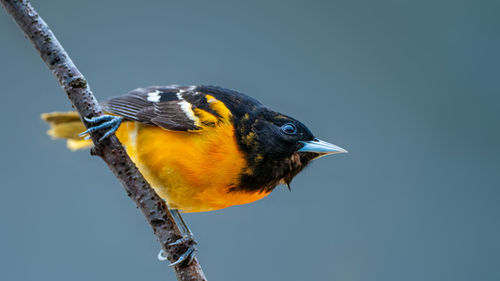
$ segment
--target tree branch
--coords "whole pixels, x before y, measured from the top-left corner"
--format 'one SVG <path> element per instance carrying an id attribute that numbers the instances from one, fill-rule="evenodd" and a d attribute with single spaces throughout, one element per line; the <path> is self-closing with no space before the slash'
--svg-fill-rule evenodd
<path id="1" fill-rule="evenodd" d="M 0 2 L 24 32 L 49 68 L 53 73 L 64 90 L 81 119 L 102 115 L 102 110 L 92 93 L 85 78 L 79 71 L 52 32 L 44 21 L 26 0 L 0 0 Z M 128 195 L 137 205 L 151 226 L 169 260 L 173 263 L 186 250 L 186 246 L 167 246 L 181 237 L 181 234 L 170 213 L 164 201 L 158 196 L 133 163 L 116 137 L 112 136 L 99 143 L 95 142 L 103 135 L 98 132 L 91 136 L 95 144 L 92 154 L 100 156 L 123 185 Z M 195 258 L 192 263 L 186 266 L 179 265 L 174 267 L 178 280 L 207 280 L 198 262 Z M 90 125 L 85 122 L 86 128 Z"/>

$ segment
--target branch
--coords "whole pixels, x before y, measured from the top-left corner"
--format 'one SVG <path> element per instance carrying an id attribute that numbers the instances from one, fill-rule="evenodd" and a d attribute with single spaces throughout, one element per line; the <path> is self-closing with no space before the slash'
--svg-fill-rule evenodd
<path id="1" fill-rule="evenodd" d="M 64 90 L 81 119 L 102 115 L 102 110 L 92 93 L 85 78 L 79 71 L 52 32 L 44 21 L 26 0 L 0 0 L 0 2 L 24 32 L 49 68 L 53 73 Z M 123 185 L 128 195 L 137 205 L 151 226 L 169 260 L 174 263 L 186 249 L 184 245 L 174 246 L 167 245 L 181 238 L 181 234 L 170 213 L 164 201 L 158 196 L 133 163 L 116 137 L 112 136 L 99 143 L 96 142 L 102 135 L 98 132 L 91 136 L 95 146 L 91 154 L 100 156 Z M 196 281 L 207 280 L 198 262 L 195 258 L 192 263 L 186 266 L 179 265 L 174 267 L 178 280 L 191 280 Z M 90 125 L 85 122 L 86 128 Z"/>

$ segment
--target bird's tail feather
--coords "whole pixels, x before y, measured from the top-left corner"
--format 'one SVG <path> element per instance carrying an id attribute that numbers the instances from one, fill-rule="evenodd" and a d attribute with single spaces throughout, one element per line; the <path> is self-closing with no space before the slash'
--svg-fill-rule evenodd
<path id="1" fill-rule="evenodd" d="M 47 132 L 47 134 L 54 138 L 59 138 L 67 140 L 67 147 L 71 150 L 77 150 L 92 147 L 92 140 L 86 140 L 78 135 L 86 129 L 76 112 L 54 112 L 50 113 L 45 113 L 40 116 L 46 122 L 50 124 L 50 128 Z"/>

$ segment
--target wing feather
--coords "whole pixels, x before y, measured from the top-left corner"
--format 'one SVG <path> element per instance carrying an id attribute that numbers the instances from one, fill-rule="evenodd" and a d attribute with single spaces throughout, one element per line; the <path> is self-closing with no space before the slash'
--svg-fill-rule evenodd
<path id="1" fill-rule="evenodd" d="M 123 117 L 127 120 L 140 122 L 145 124 L 156 125 L 165 129 L 178 131 L 199 130 L 201 122 L 194 112 L 194 108 L 205 107 L 201 101 L 206 101 L 205 95 L 197 92 L 195 87 L 163 86 L 156 86 L 152 87 L 135 89 L 126 95 L 119 97 L 113 98 L 103 103 L 103 106 L 106 111 Z M 193 97 L 202 95 L 201 99 Z"/>

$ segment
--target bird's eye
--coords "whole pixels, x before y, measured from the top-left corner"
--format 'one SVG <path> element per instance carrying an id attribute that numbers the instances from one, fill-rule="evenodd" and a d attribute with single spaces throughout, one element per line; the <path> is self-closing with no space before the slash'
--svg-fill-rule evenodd
<path id="1" fill-rule="evenodd" d="M 294 124 L 288 123 L 286 124 L 284 124 L 281 128 L 281 130 L 283 133 L 291 135 L 296 134 L 297 130 L 296 126 Z"/>

